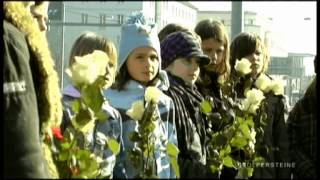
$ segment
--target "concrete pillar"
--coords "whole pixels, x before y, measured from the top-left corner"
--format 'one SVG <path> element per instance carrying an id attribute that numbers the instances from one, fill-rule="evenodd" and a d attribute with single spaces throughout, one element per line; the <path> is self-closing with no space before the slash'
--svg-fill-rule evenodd
<path id="1" fill-rule="evenodd" d="M 232 1 L 231 21 L 231 40 L 233 40 L 236 35 L 242 32 L 243 32 L 244 28 L 243 17 L 244 19 L 244 14 L 242 8 L 242 1 Z"/>

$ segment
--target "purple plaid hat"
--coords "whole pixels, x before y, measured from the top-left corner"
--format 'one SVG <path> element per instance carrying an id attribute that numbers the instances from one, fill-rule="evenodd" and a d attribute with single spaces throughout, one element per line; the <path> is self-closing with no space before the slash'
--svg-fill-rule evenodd
<path id="1" fill-rule="evenodd" d="M 171 34 L 170 34 L 164 39 L 160 42 L 161 50 L 162 68 L 164 69 L 170 65 L 175 59 L 180 58 L 185 58 L 189 59 L 193 57 L 197 57 L 200 62 L 199 65 L 206 65 L 210 63 L 210 58 L 202 52 L 199 42 L 193 34 L 189 32 L 184 32 L 180 31 L 182 32 L 175 32 Z"/>

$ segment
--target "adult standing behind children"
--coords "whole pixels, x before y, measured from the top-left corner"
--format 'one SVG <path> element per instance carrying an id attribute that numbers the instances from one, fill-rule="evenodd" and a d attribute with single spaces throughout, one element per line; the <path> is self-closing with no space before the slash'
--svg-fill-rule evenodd
<path id="1" fill-rule="evenodd" d="M 57 177 L 55 166 L 52 161 L 51 155 L 47 145 L 41 142 L 40 132 L 43 136 L 46 133 L 50 134 L 50 126 L 60 124 L 62 115 L 61 96 L 58 81 L 58 77 L 54 67 L 54 62 L 50 54 L 44 30 L 46 30 L 44 23 L 48 2 L 4 2 L 3 14 L 4 18 L 4 32 L 3 36 L 4 48 L 4 80 L 3 84 L 4 102 L 4 132 L 5 136 L 4 141 L 4 176 L 8 178 L 48 178 Z M 44 146 L 45 161 L 43 155 L 41 146 Z"/>
<path id="2" fill-rule="evenodd" d="M 160 44 L 157 35 L 157 30 L 154 24 L 150 24 L 146 21 L 143 13 L 139 12 L 130 16 L 126 23 L 122 26 L 119 52 L 118 73 L 116 77 L 116 81 L 113 87 L 105 92 L 105 95 L 109 100 L 112 105 L 120 111 L 123 121 L 123 136 L 125 153 L 120 160 L 124 162 L 126 173 L 126 178 L 130 178 L 139 177 L 139 173 L 145 169 L 140 165 L 134 166 L 130 158 L 130 151 L 138 145 L 130 139 L 131 133 L 137 132 L 138 126 L 138 122 L 127 115 L 126 111 L 130 109 L 131 105 L 138 100 L 144 101 L 145 92 L 148 87 L 152 86 L 162 90 L 167 90 L 169 85 L 168 79 L 166 73 L 161 70 Z M 175 173 L 171 167 L 168 155 L 166 149 L 168 143 L 177 144 L 175 127 L 172 123 L 174 118 L 172 114 L 173 112 L 173 103 L 171 98 L 162 93 L 156 108 L 157 116 L 156 123 L 159 127 L 154 130 L 156 135 L 155 146 L 155 162 L 154 166 L 156 170 L 155 175 L 159 178 L 175 178 Z M 116 179 L 118 177 L 115 173 Z"/>
<path id="3" fill-rule="evenodd" d="M 288 131 L 290 146 L 290 154 L 292 158 L 292 162 L 295 166 L 292 170 L 293 174 L 293 178 L 317 178 L 316 162 L 317 158 L 317 118 L 318 116 L 316 108 L 317 106 L 317 93 L 316 89 L 317 79 L 317 74 L 316 76 L 307 89 L 304 96 L 297 102 L 289 114 L 287 122 L 288 127 Z M 317 56 L 315 56 L 314 62 L 315 72 L 317 73 L 317 68 L 319 68 L 317 65 Z"/>

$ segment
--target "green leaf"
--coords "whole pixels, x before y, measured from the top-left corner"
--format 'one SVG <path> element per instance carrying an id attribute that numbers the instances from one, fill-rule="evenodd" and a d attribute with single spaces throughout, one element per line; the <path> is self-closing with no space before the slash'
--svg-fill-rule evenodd
<path id="1" fill-rule="evenodd" d="M 180 152 L 178 148 L 175 144 L 168 142 L 167 147 L 167 151 L 168 155 L 173 157 L 176 158 L 178 157 L 179 152 Z"/>
<path id="2" fill-rule="evenodd" d="M 89 157 L 85 159 L 82 159 L 80 163 L 79 161 L 80 170 L 81 174 L 80 172 L 79 176 L 90 178 L 94 178 L 99 175 L 99 165 L 94 157 L 89 155 Z"/>
<path id="3" fill-rule="evenodd" d="M 254 169 L 252 168 L 246 168 L 247 170 L 248 177 L 251 177 L 253 174 Z"/>
<path id="4" fill-rule="evenodd" d="M 235 137 L 231 140 L 231 145 L 240 149 L 247 145 L 247 143 L 248 143 L 246 138 L 245 137 L 237 136 Z"/>
<path id="5" fill-rule="evenodd" d="M 117 155 L 120 151 L 120 145 L 115 139 L 111 138 L 107 141 L 108 146 L 111 150 L 113 153 L 113 154 Z"/>
<path id="6" fill-rule="evenodd" d="M 92 120 L 90 121 L 82 127 L 80 129 L 81 132 L 85 134 L 89 132 L 90 130 L 94 129 L 95 123 L 95 122 L 96 121 Z"/>
<path id="7" fill-rule="evenodd" d="M 214 135 L 213 138 L 215 145 L 220 146 L 226 145 L 224 144 L 227 142 L 227 138 L 226 135 L 218 133 Z"/>
<path id="8" fill-rule="evenodd" d="M 245 122 L 244 118 L 237 116 L 236 119 L 239 123 L 240 124 L 246 123 Z"/>
<path id="9" fill-rule="evenodd" d="M 90 85 L 82 88 L 81 92 L 82 98 L 85 104 L 89 107 L 95 112 L 97 112 L 101 110 L 103 102 L 104 102 L 104 97 L 99 87 L 95 85 Z"/>
<path id="10" fill-rule="evenodd" d="M 140 141 L 142 137 L 141 138 L 141 134 L 135 131 L 129 134 L 129 139 L 134 142 L 136 142 Z"/>
<path id="11" fill-rule="evenodd" d="M 214 165 L 210 165 L 211 172 L 214 174 L 220 170 L 218 166 Z"/>
<path id="12" fill-rule="evenodd" d="M 72 110 L 74 113 L 78 113 L 81 107 L 81 101 L 78 99 L 76 99 L 72 102 L 71 107 L 72 105 Z"/>
<path id="13" fill-rule="evenodd" d="M 247 179 L 252 176 L 253 172 L 253 168 L 240 168 L 239 167 L 238 172 L 236 176 L 236 178 L 241 179 Z"/>
<path id="14" fill-rule="evenodd" d="M 257 156 L 254 158 L 254 162 L 264 162 L 265 160 L 266 159 L 261 156 Z"/>
<path id="15" fill-rule="evenodd" d="M 252 116 L 248 116 L 250 117 L 247 117 L 246 122 L 248 125 L 248 126 L 252 128 L 253 127 L 254 127 L 253 117 Z"/>
<path id="16" fill-rule="evenodd" d="M 79 159 L 89 159 L 90 157 L 91 152 L 87 150 L 81 150 L 83 149 L 79 150 L 78 150 L 76 154 L 76 158 Z"/>
<path id="17" fill-rule="evenodd" d="M 68 149 L 71 147 L 71 144 L 67 142 L 63 142 L 65 143 L 61 143 L 61 147 L 63 150 Z"/>
<path id="18" fill-rule="evenodd" d="M 144 152 L 143 153 L 144 157 L 147 157 L 145 158 L 149 157 L 149 158 L 153 156 L 154 155 L 153 151 L 154 153 L 154 145 L 151 144 L 146 147 L 145 148 Z"/>
<path id="19" fill-rule="evenodd" d="M 101 110 L 99 112 L 95 114 L 97 118 L 98 119 L 102 122 L 106 121 L 107 119 L 108 121 L 109 115 L 107 113 Z"/>
<path id="20" fill-rule="evenodd" d="M 68 159 L 69 155 L 69 151 L 63 151 L 59 153 L 59 160 L 62 161 L 66 161 Z"/>
<path id="21" fill-rule="evenodd" d="M 233 163 L 233 159 L 229 156 L 227 156 L 223 158 L 223 164 L 227 167 L 231 167 L 229 168 L 234 167 Z"/>
<path id="22" fill-rule="evenodd" d="M 174 171 L 175 171 L 175 173 L 178 179 L 180 178 L 180 172 L 178 163 L 176 158 L 170 158 L 170 162 Z"/>
<path id="23" fill-rule="evenodd" d="M 86 124 L 91 120 L 93 119 L 93 115 L 91 111 L 90 113 L 90 109 L 82 109 L 82 107 L 79 111 L 72 120 L 71 119 L 73 125 L 75 126 L 73 127 L 80 128 Z"/>
<path id="24" fill-rule="evenodd" d="M 205 99 L 203 102 L 202 100 L 200 107 L 201 105 L 201 109 L 203 113 L 207 114 L 211 112 L 212 110 L 211 104 L 207 101 Z"/>
<path id="25" fill-rule="evenodd" d="M 231 150 L 230 144 L 229 146 L 228 144 L 225 148 L 220 151 L 220 156 L 223 157 L 229 154 L 230 154 Z"/>
<path id="26" fill-rule="evenodd" d="M 243 123 L 242 125 L 241 123 L 239 127 L 245 138 L 250 139 L 250 130 L 247 124 Z"/>

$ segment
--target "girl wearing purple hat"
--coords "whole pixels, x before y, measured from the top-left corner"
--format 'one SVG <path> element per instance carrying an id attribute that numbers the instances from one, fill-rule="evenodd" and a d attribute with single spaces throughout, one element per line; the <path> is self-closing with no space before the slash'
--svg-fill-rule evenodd
<path id="1" fill-rule="evenodd" d="M 170 88 L 165 93 L 173 99 L 175 106 L 176 117 L 175 122 L 177 130 L 178 139 L 178 143 L 180 151 L 178 161 L 182 178 L 200 178 L 209 177 L 210 169 L 206 166 L 207 146 L 209 135 L 207 131 L 208 127 L 205 116 L 200 109 L 200 104 L 204 98 L 198 90 L 195 83 L 199 76 L 201 66 L 208 64 L 210 61 L 209 57 L 203 54 L 200 45 L 200 40 L 196 35 L 189 32 L 180 32 L 182 31 L 170 34 L 161 41 L 161 48 L 162 66 L 168 73 L 170 84 Z M 210 177 L 215 177 L 211 173 Z"/>

